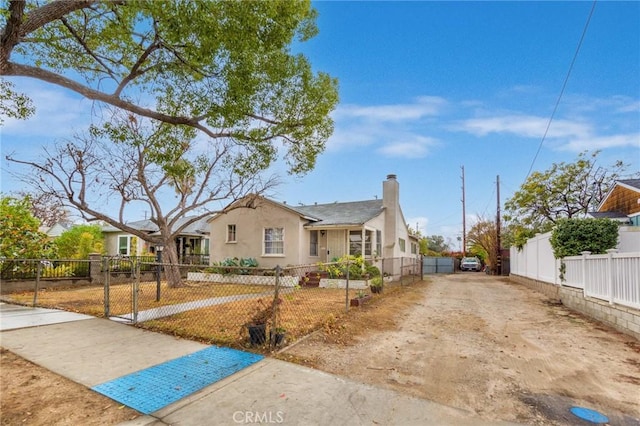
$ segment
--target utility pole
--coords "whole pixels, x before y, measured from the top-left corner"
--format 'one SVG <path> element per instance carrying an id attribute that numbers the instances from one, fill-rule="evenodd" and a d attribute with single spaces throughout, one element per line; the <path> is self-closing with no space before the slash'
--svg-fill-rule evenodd
<path id="1" fill-rule="evenodd" d="M 500 179 L 498 174 L 496 183 L 497 185 L 497 213 L 496 220 L 497 244 L 496 251 L 497 249 L 496 264 L 496 275 L 502 275 L 501 248 L 501 222 L 500 215 L 501 217 L 500 198 Z"/>
<path id="2" fill-rule="evenodd" d="M 461 177 L 462 181 L 462 223 L 463 227 L 462 234 L 462 254 L 464 258 L 466 255 L 466 217 L 465 194 L 465 181 L 464 166 L 461 166 L 462 173 Z"/>

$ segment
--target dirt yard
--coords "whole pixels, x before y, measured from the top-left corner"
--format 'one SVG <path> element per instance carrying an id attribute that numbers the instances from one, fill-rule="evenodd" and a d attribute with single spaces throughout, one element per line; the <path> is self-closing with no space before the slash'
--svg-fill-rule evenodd
<path id="1" fill-rule="evenodd" d="M 0 419 L 2 425 L 112 425 L 139 417 L 139 413 L 122 405 L 83 386 L 62 377 L 27 361 L 4 349 L 0 351 Z"/>
<path id="2" fill-rule="evenodd" d="M 585 424 L 568 411 L 573 406 L 589 407 L 608 416 L 612 425 L 640 425 L 640 342 L 585 318 L 522 286 L 511 283 L 505 278 L 497 278 L 477 273 L 462 273 L 435 277 L 429 283 L 366 308 L 348 325 L 336 325 L 292 347 L 282 356 L 336 374 L 470 411 L 488 420 L 502 420 L 534 424 Z"/>
<path id="3" fill-rule="evenodd" d="M 385 294 L 364 307 L 353 309 L 347 320 L 329 320 L 324 329 L 278 355 L 282 359 L 297 362 L 360 381 L 388 388 L 473 412 L 487 420 L 503 420 L 542 425 L 587 425 L 569 413 L 569 407 L 577 405 L 595 409 L 609 416 L 611 425 L 640 425 L 640 342 L 589 320 L 524 287 L 478 273 L 463 273 L 436 277 L 429 282 L 398 289 L 385 289 Z M 0 412 L 3 425 L 23 424 L 36 425 L 114 424 L 136 417 L 138 413 L 3 350 L 0 368 Z"/>

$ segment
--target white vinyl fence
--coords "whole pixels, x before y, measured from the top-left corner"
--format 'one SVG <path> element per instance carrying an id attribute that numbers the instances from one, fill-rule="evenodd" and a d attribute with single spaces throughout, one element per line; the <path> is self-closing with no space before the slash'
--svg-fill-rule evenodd
<path id="1" fill-rule="evenodd" d="M 511 274 L 517 275 L 552 284 L 579 288 L 583 290 L 585 296 L 601 299 L 613 303 L 640 309 L 640 252 L 617 253 L 617 250 L 610 250 L 607 254 L 595 255 L 585 252 L 580 256 L 567 257 L 561 260 L 553 258 L 553 253 L 549 240 L 552 233 L 548 233 L 531 238 L 521 251 L 511 247 Z"/>

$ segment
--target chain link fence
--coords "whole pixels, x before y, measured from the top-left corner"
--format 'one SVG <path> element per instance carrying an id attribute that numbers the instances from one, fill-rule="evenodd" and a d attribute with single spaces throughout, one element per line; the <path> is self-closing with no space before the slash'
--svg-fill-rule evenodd
<path id="1" fill-rule="evenodd" d="M 37 281 L 32 289 L 3 295 L 2 299 L 9 302 L 74 311 L 101 317 L 116 318 L 143 328 L 209 343 L 263 352 L 289 344 L 329 323 L 337 321 L 350 310 L 374 298 L 384 297 L 384 292 L 373 294 L 371 284 L 377 275 L 384 286 L 408 285 L 421 279 L 420 259 L 381 259 L 378 267 L 364 267 L 350 261 L 270 269 L 240 266 L 215 266 L 159 264 L 148 258 L 128 259 L 126 264 L 120 259 L 105 257 L 99 260 L 99 270 L 92 282 L 58 288 L 39 288 Z"/>

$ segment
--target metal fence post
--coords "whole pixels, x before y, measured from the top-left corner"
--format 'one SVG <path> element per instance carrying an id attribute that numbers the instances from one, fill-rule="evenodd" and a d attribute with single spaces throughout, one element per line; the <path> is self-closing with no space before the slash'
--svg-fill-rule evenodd
<path id="1" fill-rule="evenodd" d="M 104 292 L 104 313 L 106 318 L 109 318 L 110 314 L 110 298 L 109 291 L 110 291 L 109 287 L 110 281 L 109 276 L 110 278 L 109 269 L 109 259 L 106 257 L 102 257 L 102 264 Z"/>
<path id="2" fill-rule="evenodd" d="M 272 315 L 272 326 L 270 331 L 269 340 L 269 347 L 275 347 L 276 343 L 276 336 L 278 325 L 278 315 L 280 302 L 279 297 L 280 277 L 282 269 L 278 264 L 275 268 L 275 284 Z"/>
<path id="3" fill-rule="evenodd" d="M 133 273 L 135 274 L 135 278 L 133 284 L 132 304 L 133 320 L 133 324 L 137 324 L 138 316 L 138 298 L 140 279 L 140 262 L 136 262 L 132 265 Z"/>
<path id="4" fill-rule="evenodd" d="M 156 276 L 156 302 L 160 301 L 161 295 L 161 280 L 162 264 L 161 266 L 162 260 L 162 250 L 157 249 L 157 256 L 156 263 L 157 261 Z"/>
<path id="5" fill-rule="evenodd" d="M 349 310 L 349 275 L 350 277 L 349 271 L 350 267 L 349 262 L 349 258 L 347 258 L 346 266 L 347 265 L 346 271 L 346 275 L 345 296 L 345 309 L 347 313 Z"/>
<path id="6" fill-rule="evenodd" d="M 34 292 L 33 303 L 33 307 L 36 307 L 37 303 L 37 299 L 40 281 L 40 279 L 42 272 L 42 263 L 44 259 L 42 261 L 38 261 L 37 263 L 36 272 L 36 278 Z"/>

